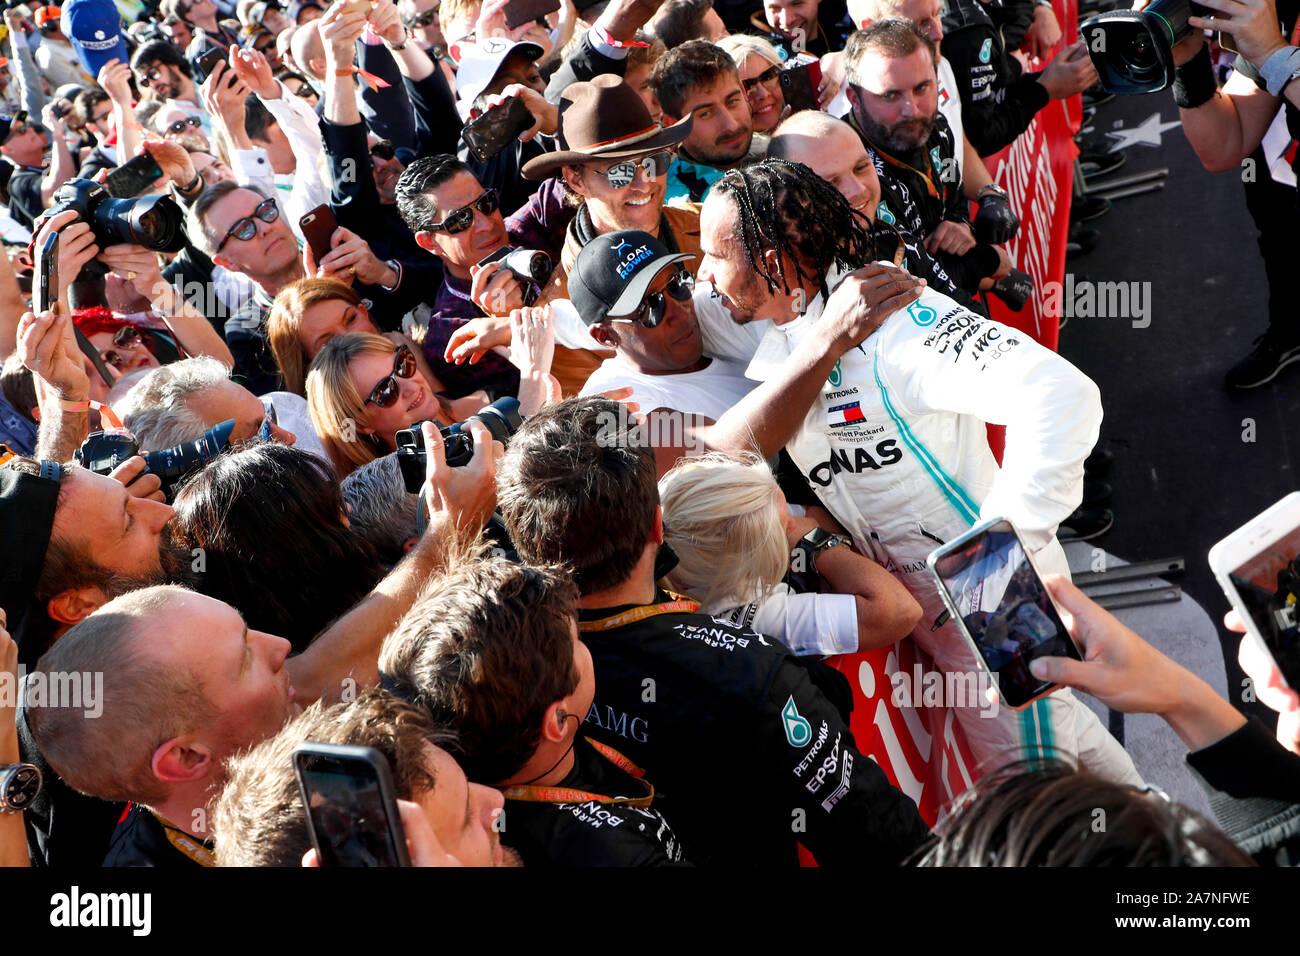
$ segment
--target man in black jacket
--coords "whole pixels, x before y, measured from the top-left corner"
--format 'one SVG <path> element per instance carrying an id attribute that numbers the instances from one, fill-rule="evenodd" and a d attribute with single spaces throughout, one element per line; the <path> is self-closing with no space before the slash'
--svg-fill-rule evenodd
<path id="1" fill-rule="evenodd" d="M 587 397 L 544 407 L 513 438 L 498 473 L 498 500 L 509 533 L 523 559 L 534 564 L 564 563 L 573 568 L 580 594 L 579 629 L 594 659 L 597 693 L 586 720 L 586 733 L 623 753 L 672 799 L 665 809 L 695 862 L 718 865 L 795 865 L 797 843 L 806 846 L 822 865 L 897 866 L 925 840 L 928 832 L 913 802 L 890 785 L 878 766 L 859 752 L 844 718 L 812 678 L 826 679 L 798 662 L 775 641 L 698 613 L 698 606 L 665 593 L 654 585 L 662 532 L 653 449 L 636 437 L 615 402 Z"/>
<path id="2" fill-rule="evenodd" d="M 384 686 L 429 709 L 434 721 L 456 730 L 458 761 L 470 779 L 498 786 L 507 798 L 502 840 L 520 854 L 526 866 L 661 866 L 684 862 L 682 848 L 659 807 L 664 802 L 639 768 L 620 753 L 586 737 L 581 722 L 591 710 L 596 689 L 591 652 L 577 635 L 577 590 L 563 572 L 527 567 L 500 557 L 459 564 L 407 614 L 380 654 Z"/>

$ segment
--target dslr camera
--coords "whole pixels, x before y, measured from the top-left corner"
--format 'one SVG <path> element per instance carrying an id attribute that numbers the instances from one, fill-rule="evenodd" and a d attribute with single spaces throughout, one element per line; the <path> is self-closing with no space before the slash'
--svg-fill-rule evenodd
<path id="1" fill-rule="evenodd" d="M 443 440 L 447 464 L 453 467 L 462 467 L 473 458 L 473 439 L 465 427 L 470 421 L 478 421 L 488 429 L 493 440 L 506 444 L 522 424 L 518 399 L 504 396 L 462 422 L 437 428 Z M 397 461 L 408 493 L 418 494 L 425 480 L 427 460 L 421 428 L 424 422 L 418 422 L 407 428 L 396 432 Z"/>
<path id="2" fill-rule="evenodd" d="M 144 454 L 147 472 L 159 476 L 165 497 L 170 501 L 174 492 L 183 479 L 206 465 L 209 461 L 228 447 L 235 422 L 233 418 L 212 427 L 195 441 L 179 444 L 169 449 Z M 139 454 L 139 445 L 134 437 L 127 433 L 98 431 L 90 434 L 75 454 L 76 460 L 88 470 L 106 476 L 126 460 Z"/>
<path id="3" fill-rule="evenodd" d="M 85 179 L 73 179 L 55 190 L 51 207 L 45 215 L 51 217 L 69 209 L 76 210 L 79 219 L 90 225 L 96 242 L 101 247 L 122 243 L 137 244 L 154 251 L 177 252 L 185 246 L 184 213 L 170 196 L 154 195 L 130 199 L 113 198 L 100 184 Z"/>
<path id="4" fill-rule="evenodd" d="M 1143 94 L 1161 90 L 1172 84 L 1174 79 L 1173 47 L 1194 32 L 1187 22 L 1189 16 L 1206 16 L 1207 8 L 1190 0 L 1156 0 L 1143 10 L 1114 10 L 1090 17 L 1079 25 L 1080 36 L 1084 39 L 1101 84 L 1108 92 L 1124 95 Z"/>
<path id="5" fill-rule="evenodd" d="M 504 246 L 482 260 L 477 265 L 482 266 L 492 262 L 501 262 L 501 268 L 507 270 L 522 282 L 543 285 L 553 272 L 553 263 L 551 257 L 543 251 Z"/>

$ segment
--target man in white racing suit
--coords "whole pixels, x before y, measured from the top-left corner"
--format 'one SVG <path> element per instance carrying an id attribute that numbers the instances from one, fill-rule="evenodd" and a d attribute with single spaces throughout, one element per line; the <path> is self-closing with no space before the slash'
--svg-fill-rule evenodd
<path id="1" fill-rule="evenodd" d="M 1070 363 L 1013 328 L 979 317 L 927 288 L 918 300 L 886 317 L 876 332 L 841 355 L 785 448 L 821 500 L 853 537 L 856 547 L 898 575 L 926 612 L 912 636 L 944 672 L 979 673 L 977 654 L 951 619 L 924 564 L 929 552 L 982 520 L 1002 516 L 1016 525 L 1041 572 L 1069 574 L 1066 558 L 1055 536 L 1057 524 L 1081 503 L 1084 460 L 1097 440 L 1102 412 L 1097 386 Z M 728 337 L 726 321 L 768 325 L 745 374 L 764 382 L 780 374 L 827 305 L 823 291 L 870 256 L 870 242 L 839 193 L 800 164 L 769 161 L 730 174 L 716 185 L 702 209 L 700 280 L 712 282 L 715 297 L 695 304 L 711 355 L 740 359 L 752 347 L 753 329 Z M 1051 751 L 1119 782 L 1141 783 L 1130 757 L 1096 717 L 1064 688 L 1017 712 L 1002 706 L 992 715 L 977 702 L 955 710 L 978 760 L 991 763 Z M 985 422 L 1007 426 L 1002 467 L 998 466 L 988 446 Z"/>

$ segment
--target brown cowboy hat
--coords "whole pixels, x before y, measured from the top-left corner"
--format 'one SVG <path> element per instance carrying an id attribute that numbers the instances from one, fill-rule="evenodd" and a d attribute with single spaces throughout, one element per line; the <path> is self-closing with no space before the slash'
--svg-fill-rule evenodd
<path id="1" fill-rule="evenodd" d="M 665 129 L 655 123 L 640 96 L 617 75 L 601 73 L 590 81 L 572 83 L 561 96 L 558 136 L 562 150 L 544 154 L 529 161 L 522 169 L 523 176 L 531 180 L 543 180 L 556 173 L 564 165 L 575 165 L 589 162 L 642 157 L 678 145 L 689 135 L 693 122 L 691 115 Z"/>

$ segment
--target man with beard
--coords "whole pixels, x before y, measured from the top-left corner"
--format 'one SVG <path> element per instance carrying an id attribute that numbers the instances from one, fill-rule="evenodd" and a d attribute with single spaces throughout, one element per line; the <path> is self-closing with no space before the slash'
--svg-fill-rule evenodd
<path id="1" fill-rule="evenodd" d="M 132 58 L 130 65 L 142 98 L 160 101 L 176 101 L 193 114 L 201 113 L 199 106 L 200 99 L 192 75 L 192 68 L 178 49 L 166 40 L 156 40 L 138 48 Z"/>
<path id="2" fill-rule="evenodd" d="M 724 50 L 703 40 L 689 41 L 668 52 L 655 67 L 650 81 L 663 109 L 664 126 L 672 126 L 688 116 L 694 118 L 690 133 L 682 143 L 676 163 L 670 170 L 666 197 L 669 202 L 684 197 L 693 202 L 702 202 L 712 186 L 726 171 L 742 164 L 748 156 L 753 141 L 753 127 L 749 104 L 741 85 L 736 65 Z"/>
<path id="3" fill-rule="evenodd" d="M 846 120 L 855 128 L 875 163 L 885 195 L 880 207 L 882 219 L 888 212 L 899 227 L 924 240 L 926 248 L 946 264 L 949 256 L 963 256 L 976 245 L 956 157 L 956 145 L 951 128 L 938 110 L 937 52 L 931 39 L 910 21 L 890 19 L 877 21 L 852 35 L 844 51 L 851 111 Z"/>

